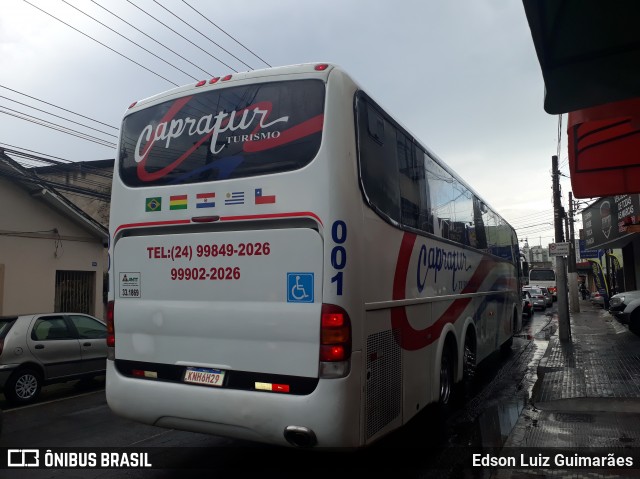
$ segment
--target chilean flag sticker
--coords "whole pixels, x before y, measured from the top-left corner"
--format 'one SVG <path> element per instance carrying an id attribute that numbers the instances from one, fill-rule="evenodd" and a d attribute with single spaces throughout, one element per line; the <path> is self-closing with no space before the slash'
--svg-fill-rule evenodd
<path id="1" fill-rule="evenodd" d="M 255 204 L 271 204 L 276 202 L 276 196 L 274 195 L 265 196 L 264 197 L 262 188 L 259 188 L 255 189 Z"/>

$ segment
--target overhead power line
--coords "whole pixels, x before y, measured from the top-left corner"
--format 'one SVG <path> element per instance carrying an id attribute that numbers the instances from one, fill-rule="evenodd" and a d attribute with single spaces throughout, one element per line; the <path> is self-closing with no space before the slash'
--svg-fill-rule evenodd
<path id="1" fill-rule="evenodd" d="M 228 54 L 253 71 L 253 68 L 239 58 L 206 35 L 187 22 L 183 19 L 160 3 L 156 0 L 152 1 L 170 14 L 192 29 Z"/>
<path id="2" fill-rule="evenodd" d="M 181 72 L 186 75 L 192 79 L 197 81 L 198 79 L 180 68 L 174 65 L 168 61 L 141 45 L 119 32 L 115 30 L 79 8 L 71 4 L 66 0 L 61 0 L 61 1 L 82 14 L 116 34 L 158 59 L 175 69 Z"/>
<path id="3" fill-rule="evenodd" d="M 160 45 L 167 50 L 179 57 L 193 66 L 202 72 L 210 76 L 214 76 L 213 74 L 205 70 L 200 66 L 192 62 L 179 53 L 175 51 L 156 39 L 152 37 L 135 26 L 124 19 L 98 3 L 94 0 L 90 1 L 104 10 L 143 35 Z"/>
<path id="4" fill-rule="evenodd" d="M 0 98 L 2 98 L 18 104 L 52 116 L 69 122 L 83 127 L 112 137 L 117 138 L 117 135 L 101 130 L 67 118 L 29 105 L 7 97 L 0 95 Z M 16 111 L 15 109 L 11 111 Z"/>
<path id="5" fill-rule="evenodd" d="M 516 221 L 520 219 L 529 218 L 534 216 L 545 215 L 551 215 L 553 212 L 553 208 L 548 208 L 550 209 L 540 211 L 533 213 L 517 217 L 512 219 L 511 224 L 513 224 L 513 222 L 518 222 Z"/>
<path id="6" fill-rule="evenodd" d="M 3 153 L 28 170 L 31 181 L 38 182 L 75 194 L 106 200 L 110 191 L 113 173 L 107 168 L 92 165 L 91 162 L 75 162 L 48 155 L 47 158 L 32 153 L 39 153 L 32 150 L 21 151 L 12 149 L 18 147 L 1 143 L 11 148 L 0 148 Z M 73 175 L 73 180 L 69 183 L 69 174 Z M 14 177 L 22 180 L 26 177 L 20 176 Z"/>
<path id="7" fill-rule="evenodd" d="M 524 226 L 520 226 L 515 229 L 525 229 L 542 226 L 551 226 L 554 224 L 550 222 L 544 222 L 542 223 L 538 223 L 530 225 Z"/>
<path id="8" fill-rule="evenodd" d="M 104 201 L 109 201 L 111 197 L 110 192 L 104 193 L 90 189 L 78 187 L 64 183 L 55 182 L 34 176 L 34 177 L 23 175 L 16 173 L 11 173 L 4 171 L 0 171 L 0 176 L 21 181 L 40 185 L 45 184 L 43 185 L 51 186 L 57 189 L 66 191 L 103 200 Z"/>
<path id="9" fill-rule="evenodd" d="M 125 0 L 139 10 L 177 35 L 209 56 L 222 64 L 233 71 L 237 73 L 237 70 L 232 67 L 228 65 L 220 59 L 210 53 L 187 38 L 169 26 L 146 11 L 134 3 L 130 0 Z"/>
<path id="10" fill-rule="evenodd" d="M 186 5 L 212 25 L 226 35 L 243 48 L 271 68 L 271 65 L 243 44 L 212 21 L 184 0 L 181 1 Z"/>
<path id="11" fill-rule="evenodd" d="M 108 124 L 92 118 L 67 109 L 48 102 L 40 99 L 18 91 L 14 89 L 1 85 L 0 84 L 0 88 L 2 88 L 18 94 L 37 101 L 59 109 L 75 115 L 106 126 L 115 130 L 118 130 L 118 127 L 114 126 Z"/>
<path id="12" fill-rule="evenodd" d="M 53 15 L 38 7 L 34 5 L 27 0 L 23 0 L 24 2 L 49 16 L 55 19 L 61 23 L 83 35 L 113 52 L 133 63 L 151 73 L 173 85 L 177 87 L 179 85 L 139 63 L 125 55 L 112 48 L 89 35 L 74 27 Z"/>
<path id="13" fill-rule="evenodd" d="M 2 113 L 52 129 L 58 131 L 108 147 L 112 148 L 116 148 L 116 144 L 70 128 L 36 117 L 4 107 L 0 106 L 0 113 Z"/>
<path id="14" fill-rule="evenodd" d="M 25 151 L 12 150 L 14 149 L 12 148 L 21 148 L 16 146 L 0 142 L 0 145 L 10 148 L 2 148 L 3 152 L 27 158 L 43 163 L 51 165 L 52 164 L 58 165 L 67 164 L 71 163 L 71 161 L 62 158 L 49 155 L 42 154 L 32 150 L 22 148 L 20 149 Z M 32 153 L 38 153 L 38 154 L 47 156 L 50 158 L 44 158 L 40 156 L 33 155 Z M 31 153 L 24 153 L 29 152 Z"/>

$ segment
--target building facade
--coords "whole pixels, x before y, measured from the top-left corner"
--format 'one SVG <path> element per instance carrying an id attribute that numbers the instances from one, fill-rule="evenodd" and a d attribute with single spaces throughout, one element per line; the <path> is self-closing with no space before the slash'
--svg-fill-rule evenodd
<path id="1" fill-rule="evenodd" d="M 24 313 L 69 311 L 89 313 L 103 319 L 105 310 L 104 297 L 105 274 L 108 269 L 108 230 L 88 215 L 45 182 L 40 182 L 33 173 L 0 152 L 0 203 L 3 207 L 0 217 L 0 315 L 11 315 Z"/>

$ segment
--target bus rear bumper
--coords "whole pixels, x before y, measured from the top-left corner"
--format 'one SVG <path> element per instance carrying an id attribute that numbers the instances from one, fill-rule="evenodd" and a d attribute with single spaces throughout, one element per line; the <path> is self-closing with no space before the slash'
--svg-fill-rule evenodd
<path id="1" fill-rule="evenodd" d="M 342 447 L 353 448 L 361 446 L 360 429 L 360 352 L 353 352 L 351 372 L 347 377 L 338 379 L 321 379 L 313 392 L 309 395 L 299 396 L 268 392 L 225 389 L 134 378 L 120 374 L 111 360 L 107 361 L 106 386 L 106 397 L 108 405 L 115 414 L 135 421 L 160 427 L 214 435 L 291 447 L 292 431 L 307 431 L 317 447 Z"/>

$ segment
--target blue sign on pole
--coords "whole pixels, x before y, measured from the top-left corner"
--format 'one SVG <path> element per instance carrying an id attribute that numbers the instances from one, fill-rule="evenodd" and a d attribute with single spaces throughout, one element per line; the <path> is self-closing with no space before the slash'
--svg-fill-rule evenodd
<path id="1" fill-rule="evenodd" d="M 586 245 L 586 241 L 581 239 L 580 241 L 579 239 L 580 258 L 584 259 L 588 259 L 599 258 L 602 254 L 602 250 L 587 250 L 585 249 Z"/>

